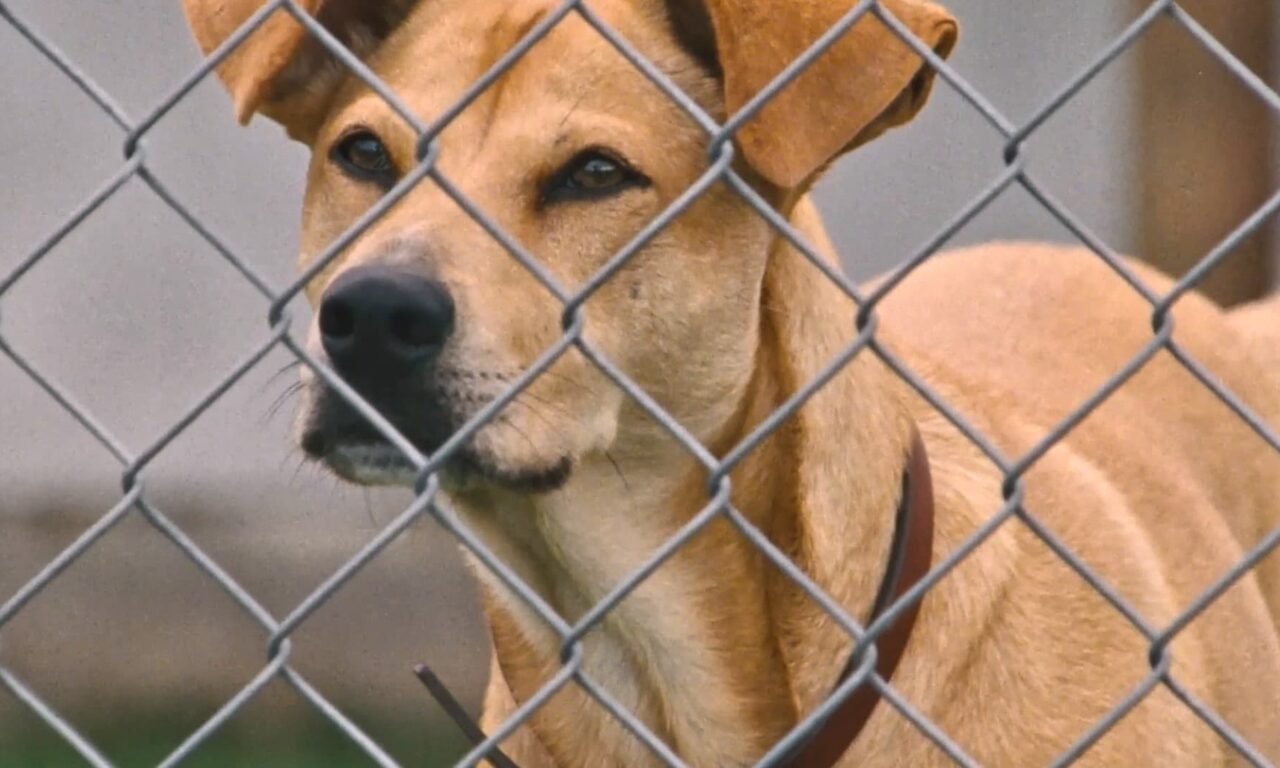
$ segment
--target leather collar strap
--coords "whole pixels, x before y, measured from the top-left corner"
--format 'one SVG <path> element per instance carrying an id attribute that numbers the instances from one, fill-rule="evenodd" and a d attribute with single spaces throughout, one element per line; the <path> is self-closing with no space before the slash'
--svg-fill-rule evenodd
<path id="1" fill-rule="evenodd" d="M 872 624 L 904 594 L 922 579 L 931 568 L 934 505 L 929 464 L 924 444 L 917 430 L 913 427 L 911 454 L 904 470 L 902 495 L 896 515 L 894 536 L 886 570 L 868 624 Z M 854 690 L 807 741 L 780 764 L 786 768 L 830 768 L 847 751 L 868 721 L 881 696 L 872 685 L 864 683 Z M 904 652 L 919 609 L 919 600 L 905 610 L 876 640 L 877 657 L 876 672 L 885 682 L 890 680 Z M 455 720 L 475 745 L 484 741 L 484 734 L 424 664 L 416 670 L 431 693 Z M 494 765 L 518 767 L 496 747 L 487 757 Z M 844 682 L 856 668 L 858 659 L 852 657 L 842 672 L 836 685 Z"/>
<path id="2" fill-rule="evenodd" d="M 868 627 L 925 576 L 931 567 L 934 506 L 929 463 L 923 441 L 913 426 L 912 447 L 904 472 L 902 497 L 896 514 L 895 529 L 887 568 L 868 622 Z M 873 686 L 865 682 L 850 693 L 844 701 L 819 727 L 817 731 L 781 764 L 787 768 L 829 768 L 837 763 L 868 722 L 881 696 Z M 876 673 L 886 682 L 890 680 L 903 654 L 915 622 L 921 601 L 917 600 L 878 636 L 875 642 L 877 653 Z M 841 672 L 837 685 L 843 683 L 856 669 L 860 660 L 852 657 Z"/>

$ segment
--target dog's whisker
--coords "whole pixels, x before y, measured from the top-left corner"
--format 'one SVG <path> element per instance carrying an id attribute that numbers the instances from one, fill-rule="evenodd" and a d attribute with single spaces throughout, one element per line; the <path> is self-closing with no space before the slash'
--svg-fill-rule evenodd
<path id="1" fill-rule="evenodd" d="M 532 403 L 525 401 L 526 396 L 533 401 L 558 412 L 571 419 L 576 417 L 562 406 L 537 396 L 527 390 L 511 402 L 521 405 L 553 429 L 558 427 Z M 627 495 L 631 493 L 631 487 L 619 463 L 607 449 L 603 453 L 621 482 Z"/>
<path id="2" fill-rule="evenodd" d="M 301 381 L 290 384 L 280 395 L 279 394 L 268 408 L 263 421 L 268 422 L 275 417 L 287 402 L 294 396 L 301 391 L 304 385 Z"/>
<path id="3" fill-rule="evenodd" d="M 299 476 L 304 467 L 308 464 L 305 456 L 301 456 L 296 464 L 290 479 L 290 486 L 292 487 L 296 485 Z"/>
<path id="4" fill-rule="evenodd" d="M 522 394 L 527 395 L 533 402 L 526 400 L 524 396 L 518 398 L 512 402 L 521 406 L 537 417 L 553 431 L 558 439 L 562 439 L 564 435 L 562 426 L 534 405 L 537 403 L 558 413 L 571 421 L 575 421 L 578 417 L 563 407 L 559 405 L 526 392 Z"/>
<path id="5" fill-rule="evenodd" d="M 548 370 L 541 373 L 537 378 L 548 378 L 556 381 L 560 381 L 572 386 L 585 393 L 593 393 L 593 390 L 588 386 L 569 376 Z"/>
<path id="6" fill-rule="evenodd" d="M 615 472 L 622 483 L 626 494 L 631 494 L 631 488 L 622 470 L 620 465 L 613 455 L 606 449 L 603 454 L 612 466 Z"/>
<path id="7" fill-rule="evenodd" d="M 557 413 L 571 420 L 576 420 L 578 417 L 563 406 L 536 395 L 526 390 L 512 402 L 522 405 L 539 416 L 550 425 L 554 427 L 550 420 L 532 404 L 536 403 Z"/>
<path id="8" fill-rule="evenodd" d="M 362 493 L 365 509 L 372 529 L 377 529 L 379 525 L 373 510 L 373 505 L 368 487 L 362 487 Z"/>
<path id="9" fill-rule="evenodd" d="M 527 433 L 521 429 L 510 419 L 503 414 L 499 414 L 495 419 L 495 423 L 499 423 L 509 428 L 525 440 L 533 451 L 537 451 L 537 446 Z"/>
<path id="10" fill-rule="evenodd" d="M 264 391 L 278 380 L 279 378 L 287 373 L 298 370 L 302 365 L 302 360 L 293 360 L 283 366 L 269 377 L 263 384 L 259 391 Z"/>

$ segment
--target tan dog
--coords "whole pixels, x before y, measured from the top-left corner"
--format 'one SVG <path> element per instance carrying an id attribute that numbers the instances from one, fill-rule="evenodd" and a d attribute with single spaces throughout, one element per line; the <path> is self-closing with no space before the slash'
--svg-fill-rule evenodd
<path id="1" fill-rule="evenodd" d="M 577 15 L 572 13 L 458 115 L 439 136 L 441 174 L 537 258 L 562 286 L 573 292 L 708 168 L 706 134 Z M 726 453 L 854 339 L 853 304 L 724 184 L 716 184 L 585 303 L 585 338 L 718 456 Z M 1026 473 L 1026 508 L 1156 628 L 1162 629 L 1280 522 L 1280 458 L 1164 350 Z M 574 348 L 468 443 L 444 475 L 450 502 L 487 544 L 571 624 L 707 504 L 706 470 Z M 319 313 L 312 346 L 424 451 L 433 450 L 560 339 L 563 305 L 432 180 L 426 180 L 368 229 L 307 290 Z M 584 640 L 585 670 L 691 766 L 746 765 L 759 757 L 831 691 L 852 645 L 832 621 L 723 519 L 714 521 L 607 616 Z M 1147 640 L 1020 521 L 1012 519 L 928 594 L 892 685 L 978 762 L 1006 766 L 1042 765 L 1070 746 L 1149 675 Z M 1151 340 L 1150 307 L 1091 253 L 1043 245 L 1003 244 L 938 256 L 906 280 L 882 305 L 879 338 L 1008 456 L 1020 457 Z M 865 621 L 885 573 L 910 437 L 918 428 L 932 463 L 936 564 L 1002 507 L 1001 472 L 870 352 L 861 354 L 732 472 L 734 504 L 852 615 Z M 415 134 L 382 100 L 330 59 L 293 21 L 279 13 L 219 69 L 242 120 L 262 111 L 314 149 L 302 224 L 305 266 L 415 164 Z M 834 263 L 807 189 L 837 155 L 910 118 L 928 97 L 931 74 L 878 20 L 865 19 L 738 134 L 739 171 Z M 593 0 L 590 7 L 719 120 L 734 112 L 854 4 L 852 0 Z M 439 116 L 558 3 L 547 0 L 425 0 L 421 2 L 303 1 L 425 121 Z M 1280 558 L 1271 556 L 1173 640 L 1171 677 L 1272 760 L 1280 760 Z M 1280 425 L 1280 305 L 1260 306 L 1235 319 L 1193 294 L 1176 304 L 1176 340 L 1273 426 Z M 523 766 L 646 765 L 655 757 L 581 689 L 568 685 L 503 746 Z M 496 651 L 483 721 L 493 730 L 559 670 L 560 639 L 484 567 L 477 567 Z M 1232 763 L 1231 750 L 1168 689 L 1160 685 L 1084 755 L 1089 765 L 1211 766 Z M 305 449 L 355 482 L 411 482 L 409 465 L 310 375 L 301 421 Z M 882 701 L 840 764 L 897 766 L 951 763 L 891 706 Z M 257 0 L 185 0 L 197 39 L 208 53 L 262 3 Z M 953 47 L 957 26 L 940 7 L 914 0 L 882 2 L 942 56 Z M 1135 264 L 1142 281 L 1162 293 L 1170 282 Z"/>

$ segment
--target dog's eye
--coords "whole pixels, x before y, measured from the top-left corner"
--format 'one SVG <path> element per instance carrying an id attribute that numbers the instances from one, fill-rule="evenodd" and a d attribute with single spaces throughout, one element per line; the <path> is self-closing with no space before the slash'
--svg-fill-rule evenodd
<path id="1" fill-rule="evenodd" d="M 395 181 L 396 170 L 388 149 L 376 135 L 367 131 L 358 131 L 343 138 L 334 146 L 331 157 L 343 170 L 357 179 L 375 181 L 384 185 Z"/>
<path id="2" fill-rule="evenodd" d="M 591 150 L 578 155 L 559 172 L 553 176 L 543 198 L 548 202 L 564 200 L 601 198 L 629 188 L 648 186 L 649 180 L 622 161 L 600 150 Z"/>
<path id="3" fill-rule="evenodd" d="M 581 161 L 566 179 L 566 186 L 583 191 L 597 191 L 612 188 L 624 182 L 628 176 L 627 171 L 618 163 L 609 158 L 602 155 L 593 155 Z"/>

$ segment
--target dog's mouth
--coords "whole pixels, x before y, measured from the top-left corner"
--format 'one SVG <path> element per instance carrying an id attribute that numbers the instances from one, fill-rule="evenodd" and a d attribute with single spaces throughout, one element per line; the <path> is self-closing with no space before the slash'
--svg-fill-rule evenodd
<path id="1" fill-rule="evenodd" d="M 384 441 L 354 441 L 335 443 L 332 448 L 319 455 L 307 453 L 320 461 L 341 478 L 349 482 L 364 485 L 380 485 L 411 486 L 416 482 L 418 473 L 413 464 L 396 448 L 388 442 Z"/>
<path id="2" fill-rule="evenodd" d="M 326 393 L 309 408 L 300 442 L 304 454 L 325 466 L 340 478 L 359 485 L 414 487 L 421 473 L 403 452 L 340 400 Z M 440 479 L 447 489 L 460 492 L 486 483 L 522 493 L 544 493 L 558 490 L 568 481 L 573 469 L 573 460 L 566 454 L 536 466 L 515 466 L 478 446 L 476 438 L 486 429 L 501 428 L 503 419 L 500 415 L 495 422 L 484 427 L 470 440 L 457 447 L 440 468 Z M 425 419 L 414 429 L 414 421 L 394 417 L 383 412 L 423 456 L 430 457 L 446 443 L 455 431 L 441 418 Z"/>
<path id="3" fill-rule="evenodd" d="M 384 439 L 374 440 L 361 439 L 339 442 L 321 456 L 314 456 L 341 478 L 354 484 L 377 486 L 415 486 L 420 473 L 403 452 Z M 544 493 L 557 490 L 567 482 L 572 472 L 572 459 L 563 456 L 550 467 L 513 470 L 500 467 L 471 449 L 462 446 L 441 468 L 440 474 L 445 486 L 453 490 L 464 490 L 484 481 L 510 490 L 528 493 Z"/>

